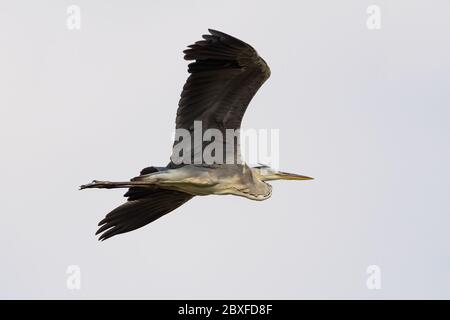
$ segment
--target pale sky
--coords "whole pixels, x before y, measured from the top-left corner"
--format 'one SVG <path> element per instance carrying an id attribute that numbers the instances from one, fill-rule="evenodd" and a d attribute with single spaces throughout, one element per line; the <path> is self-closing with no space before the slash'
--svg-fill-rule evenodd
<path id="1" fill-rule="evenodd" d="M 214 299 L 393 298 L 450 298 L 450 232 L 450 150 L 449 146 L 450 84 L 449 1 L 432 1 L 259 1 L 25 1 L 1 1 L 0 6 L 0 120 L 2 217 L 0 283 L 0 298 L 60 298 Z M 124 201 L 123 190 L 78 190 L 78 186 L 94 179 L 122 180 L 131 178 L 148 165 L 164 166 L 168 161 L 178 99 L 188 71 L 181 51 L 200 38 L 209 27 L 220 30 L 252 44 L 269 65 L 273 73 L 252 101 L 243 122 L 243 128 L 280 130 L 279 169 L 315 177 L 314 181 L 274 182 L 273 198 L 260 202 L 229 196 L 198 197 L 150 225 L 100 243 L 94 235 L 99 221 L 112 209 Z M 81 30 L 68 30 L 66 22 L 68 5 L 77 5 L 81 11 Z M 368 266 L 377 265 L 381 271 L 381 289 L 371 290 L 366 286 Z M 379 5 L 381 29 L 370 30 L 367 26 L 368 6 Z M 68 266 L 79 266 L 81 289 L 67 289 Z"/>

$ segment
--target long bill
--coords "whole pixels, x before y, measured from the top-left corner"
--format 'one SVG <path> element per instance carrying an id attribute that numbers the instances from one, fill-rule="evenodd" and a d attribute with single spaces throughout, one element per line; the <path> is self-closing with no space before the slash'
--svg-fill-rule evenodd
<path id="1" fill-rule="evenodd" d="M 283 180 L 313 180 L 314 178 L 306 176 L 296 174 L 292 173 L 282 172 L 278 172 L 277 175 L 278 179 Z"/>

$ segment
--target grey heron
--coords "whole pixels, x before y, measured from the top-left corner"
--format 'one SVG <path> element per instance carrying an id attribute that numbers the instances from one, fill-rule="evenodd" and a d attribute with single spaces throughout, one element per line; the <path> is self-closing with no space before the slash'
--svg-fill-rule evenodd
<path id="1" fill-rule="evenodd" d="M 185 60 L 193 60 L 188 67 L 189 76 L 183 88 L 176 116 L 176 129 L 195 135 L 194 123 L 202 122 L 201 134 L 211 128 L 222 134 L 222 138 L 215 137 L 216 141 L 224 148 L 224 152 L 216 154 L 213 162 L 196 157 L 204 151 L 206 144 L 202 141 L 199 146 L 194 143 L 185 141 L 187 146 L 182 152 L 174 152 L 168 165 L 164 167 L 148 167 L 142 170 L 138 176 L 124 182 L 97 181 L 81 186 L 80 189 L 93 188 L 129 188 L 124 196 L 128 198 L 126 202 L 109 213 L 99 223 L 99 228 L 96 234 L 101 234 L 98 240 L 104 240 L 116 235 L 134 230 L 144 226 L 172 211 L 196 196 L 211 195 L 231 195 L 240 196 L 253 200 L 266 200 L 272 195 L 272 186 L 266 181 L 277 180 L 308 180 L 313 178 L 279 171 L 264 165 L 252 167 L 241 161 L 238 133 L 230 139 L 226 139 L 229 130 L 239 131 L 242 119 L 249 103 L 258 90 L 271 74 L 267 64 L 250 45 L 236 38 L 219 31 L 209 29 L 209 34 L 203 35 L 203 39 L 189 46 L 184 52 Z M 178 147 L 183 139 L 175 139 L 174 150 Z"/>

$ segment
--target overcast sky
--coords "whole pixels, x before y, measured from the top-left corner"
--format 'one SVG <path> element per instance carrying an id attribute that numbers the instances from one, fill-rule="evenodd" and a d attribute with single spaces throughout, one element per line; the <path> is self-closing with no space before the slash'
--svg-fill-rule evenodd
<path id="1" fill-rule="evenodd" d="M 360 1 L 236 1 L 27 1 L 0 1 L 0 116 L 1 176 L 0 298 L 177 298 L 182 299 L 211 298 L 450 298 L 449 254 L 450 192 L 450 89 L 449 1 Z M 273 198 L 260 202 L 229 196 L 197 197 L 170 214 L 141 229 L 99 243 L 94 235 L 99 219 L 124 200 L 122 190 L 77 190 L 79 185 L 95 179 L 125 180 L 135 176 L 145 166 L 167 164 L 171 151 L 171 140 L 179 95 L 187 75 L 187 62 L 182 59 L 182 51 L 209 29 L 214 28 L 236 36 L 254 46 L 271 67 L 272 75 L 252 101 L 243 122 L 243 128 L 280 130 L 280 169 L 317 178 L 313 181 L 274 182 Z M 367 268 L 373 264 L 381 271 L 381 288 L 373 291 L 367 287 Z M 69 4 L 81 9 L 81 29 L 70 30 L 67 24 Z M 367 7 L 376 4 L 380 10 L 381 29 L 368 29 Z M 81 289 L 67 287 L 69 265 L 80 271 Z"/>

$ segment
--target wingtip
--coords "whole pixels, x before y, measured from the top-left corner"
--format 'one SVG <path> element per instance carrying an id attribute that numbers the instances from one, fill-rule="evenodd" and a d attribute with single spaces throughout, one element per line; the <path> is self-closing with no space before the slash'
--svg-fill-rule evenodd
<path id="1" fill-rule="evenodd" d="M 108 237 L 105 237 L 105 232 L 101 233 L 103 232 L 99 229 L 95 234 L 95 236 L 98 236 L 99 234 L 98 241 L 103 241 Z"/>
<path id="2" fill-rule="evenodd" d="M 229 36 L 229 35 L 223 32 L 216 29 L 208 28 L 209 33 L 214 36 Z"/>
<path id="3" fill-rule="evenodd" d="M 211 35 L 219 37 L 231 37 L 231 36 L 223 32 L 216 29 L 208 28 L 208 31 Z"/>

